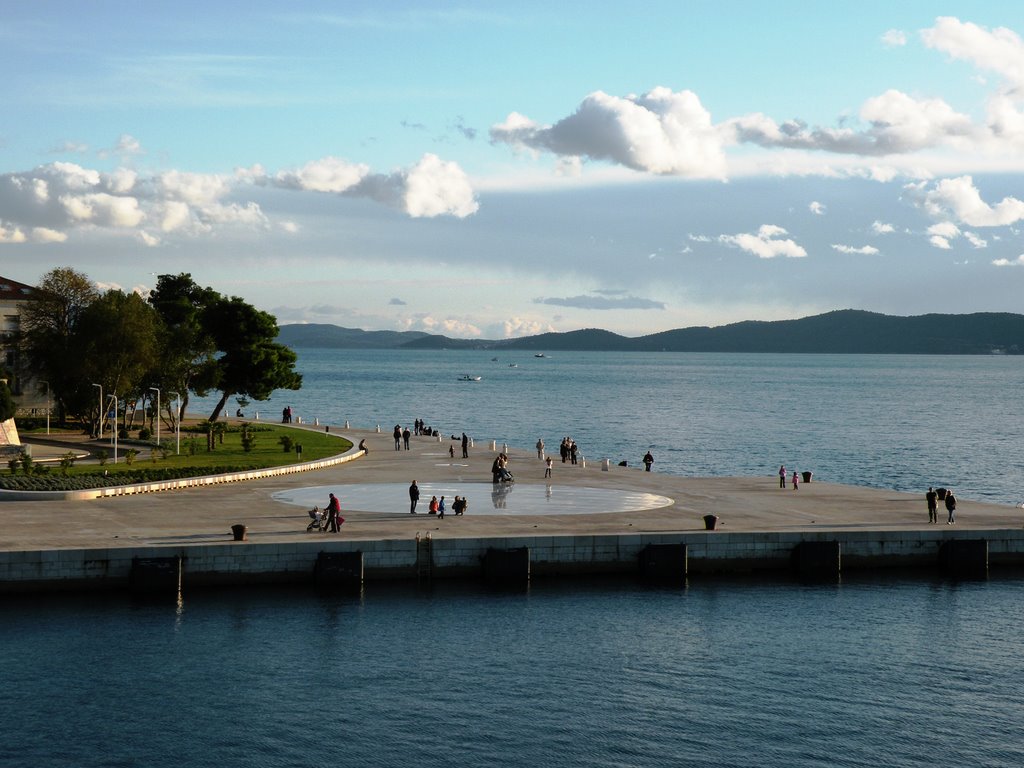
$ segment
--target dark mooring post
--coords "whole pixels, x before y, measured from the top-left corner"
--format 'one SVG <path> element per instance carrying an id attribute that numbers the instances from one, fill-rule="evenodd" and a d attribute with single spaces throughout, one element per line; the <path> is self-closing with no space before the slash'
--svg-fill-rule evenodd
<path id="1" fill-rule="evenodd" d="M 483 578 L 487 583 L 505 585 L 526 585 L 530 579 L 530 550 L 527 546 L 519 548 L 505 549 L 488 548 L 486 552 L 481 559 Z"/>
<path id="2" fill-rule="evenodd" d="M 688 552 L 686 543 L 648 544 L 638 553 L 638 560 L 641 577 L 647 581 L 673 583 L 685 582 L 688 574 Z"/>
<path id="3" fill-rule="evenodd" d="M 793 549 L 791 560 L 795 571 L 801 579 L 814 580 L 838 580 L 841 570 L 841 549 L 839 541 L 802 541 Z"/>
<path id="4" fill-rule="evenodd" d="M 955 578 L 982 579 L 988 576 L 989 557 L 987 539 L 955 539 L 943 542 L 939 550 L 939 565 L 946 574 Z"/>
<path id="5" fill-rule="evenodd" d="M 354 592 L 361 590 L 364 576 L 363 555 L 362 551 L 348 552 L 330 552 L 320 551 L 318 555 L 314 571 L 314 582 L 319 587 Z"/>

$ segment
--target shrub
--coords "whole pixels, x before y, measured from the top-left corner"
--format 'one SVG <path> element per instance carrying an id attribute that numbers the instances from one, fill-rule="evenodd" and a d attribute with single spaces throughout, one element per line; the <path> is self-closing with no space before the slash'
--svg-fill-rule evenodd
<path id="1" fill-rule="evenodd" d="M 20 457 L 13 457 L 8 460 L 8 465 L 11 475 L 15 475 L 20 465 Z"/>
<path id="2" fill-rule="evenodd" d="M 152 432 L 146 427 L 142 427 L 139 431 L 138 435 L 138 439 L 142 441 L 149 441 L 152 436 Z"/>
<path id="3" fill-rule="evenodd" d="M 283 446 L 283 450 L 285 453 L 289 453 L 293 450 L 294 442 L 291 436 L 285 435 L 279 436 L 278 442 Z"/>
<path id="4" fill-rule="evenodd" d="M 138 453 L 138 449 L 130 448 L 125 451 L 125 460 L 126 464 L 130 466 L 133 464 L 134 460 Z"/>
<path id="5" fill-rule="evenodd" d="M 33 465 L 33 460 L 31 456 L 25 452 L 20 453 L 20 460 L 22 467 L 23 471 L 26 475 L 31 474 Z"/>
<path id="6" fill-rule="evenodd" d="M 109 457 L 108 452 L 102 449 L 97 452 L 97 458 L 100 466 L 105 466 Z"/>
<path id="7" fill-rule="evenodd" d="M 67 476 L 69 470 L 74 464 L 76 456 L 70 451 L 58 457 L 62 475 Z"/>

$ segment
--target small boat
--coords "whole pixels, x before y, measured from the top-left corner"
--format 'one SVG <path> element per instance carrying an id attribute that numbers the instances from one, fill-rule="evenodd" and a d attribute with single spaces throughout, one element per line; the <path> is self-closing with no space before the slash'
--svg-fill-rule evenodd
<path id="1" fill-rule="evenodd" d="M 482 377 L 478 376 L 473 376 L 469 374 L 465 374 L 457 379 L 460 381 L 481 381 Z"/>
<path id="2" fill-rule="evenodd" d="M 511 368 L 516 368 L 518 367 L 517 364 L 513 363 L 511 363 L 507 366 Z"/>
<path id="3" fill-rule="evenodd" d="M 544 358 L 547 356 L 543 353 L 537 353 L 533 356 L 536 358 Z"/>

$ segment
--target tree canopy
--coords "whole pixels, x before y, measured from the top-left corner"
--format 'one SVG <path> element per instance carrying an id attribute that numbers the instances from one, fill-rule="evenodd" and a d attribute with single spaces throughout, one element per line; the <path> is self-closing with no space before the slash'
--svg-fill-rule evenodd
<path id="1" fill-rule="evenodd" d="M 182 416 L 191 392 L 201 397 L 215 391 L 221 393 L 209 419 L 216 422 L 230 396 L 240 396 L 257 400 L 267 400 L 275 389 L 299 389 L 302 376 L 295 371 L 296 355 L 291 349 L 275 341 L 279 330 L 275 318 L 236 297 L 226 297 L 211 288 L 198 286 L 189 274 L 160 275 L 147 301 L 137 294 L 118 290 L 96 291 L 87 276 L 68 267 L 51 270 L 42 280 L 35 301 L 29 302 L 23 317 L 21 343 L 29 369 L 36 379 L 48 381 L 60 414 L 101 418 L 97 386 L 108 396 L 136 400 L 147 397 L 151 388 L 182 395 Z"/>

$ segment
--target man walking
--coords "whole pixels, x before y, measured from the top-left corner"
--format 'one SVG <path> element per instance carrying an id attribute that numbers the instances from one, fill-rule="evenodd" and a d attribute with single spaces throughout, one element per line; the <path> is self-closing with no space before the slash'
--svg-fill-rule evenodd
<path id="1" fill-rule="evenodd" d="M 932 487 L 929 487 L 926 497 L 928 512 L 928 523 L 937 523 L 937 494 Z"/>
<path id="2" fill-rule="evenodd" d="M 410 513 L 415 514 L 416 512 L 416 508 L 420 495 L 419 489 L 415 480 L 413 480 L 409 488 L 410 506 Z"/>

